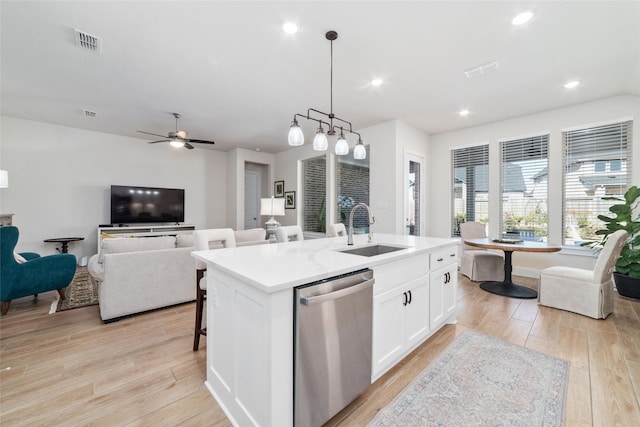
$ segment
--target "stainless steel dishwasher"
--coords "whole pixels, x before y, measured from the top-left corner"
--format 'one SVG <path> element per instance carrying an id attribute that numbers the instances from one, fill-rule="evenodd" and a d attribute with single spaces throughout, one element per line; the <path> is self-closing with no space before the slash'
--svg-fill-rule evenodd
<path id="1" fill-rule="evenodd" d="M 367 389 L 371 383 L 373 276 L 373 270 L 366 269 L 348 274 L 305 285 L 295 289 L 294 398 L 294 419 L 296 427 L 321 426 Z"/>

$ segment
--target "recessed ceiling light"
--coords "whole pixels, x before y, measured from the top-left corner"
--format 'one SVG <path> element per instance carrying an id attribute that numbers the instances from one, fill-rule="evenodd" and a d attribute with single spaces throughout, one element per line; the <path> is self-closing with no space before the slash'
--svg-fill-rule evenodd
<path id="1" fill-rule="evenodd" d="M 298 27 L 295 23 L 291 22 L 287 22 L 283 24 L 282 28 L 285 33 L 290 34 L 294 34 L 298 31 Z"/>
<path id="2" fill-rule="evenodd" d="M 467 116 L 470 112 L 470 111 L 466 109 L 462 109 L 464 110 L 459 111 L 459 115 L 462 116 Z"/>
<path id="3" fill-rule="evenodd" d="M 529 11 L 525 11 L 525 12 L 519 14 L 512 19 L 511 23 L 514 25 L 521 25 L 529 21 L 533 16 L 533 12 Z"/>
<path id="4" fill-rule="evenodd" d="M 379 78 L 376 78 L 371 81 L 371 85 L 375 87 L 380 86 L 383 82 L 383 80 Z"/>
<path id="5" fill-rule="evenodd" d="M 576 81 L 571 81 L 565 84 L 564 83 L 564 88 L 569 89 L 577 87 L 580 83 L 580 81 Z"/>

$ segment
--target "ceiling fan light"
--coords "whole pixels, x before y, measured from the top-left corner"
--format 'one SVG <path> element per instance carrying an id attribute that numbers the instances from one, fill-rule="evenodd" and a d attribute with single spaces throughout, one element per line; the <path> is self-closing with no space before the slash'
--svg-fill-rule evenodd
<path id="1" fill-rule="evenodd" d="M 291 125 L 288 135 L 288 141 L 289 145 L 294 146 L 299 146 L 304 144 L 304 135 L 295 118 Z"/>
<path id="2" fill-rule="evenodd" d="M 349 147 L 343 133 L 341 133 L 340 136 L 337 141 L 335 148 L 335 154 L 338 155 L 347 155 L 349 151 Z"/>
<path id="3" fill-rule="evenodd" d="M 320 126 L 314 138 L 313 143 L 313 149 L 317 151 L 326 151 L 328 147 L 328 141 L 323 129 L 322 126 Z"/>
<path id="4" fill-rule="evenodd" d="M 355 147 L 354 148 L 354 159 L 358 160 L 362 160 L 366 159 L 366 148 L 363 143 L 361 139 L 359 139 Z"/>
<path id="5" fill-rule="evenodd" d="M 184 147 L 185 143 L 186 142 L 180 139 L 176 138 L 170 141 L 170 145 L 174 147 L 179 148 Z"/>

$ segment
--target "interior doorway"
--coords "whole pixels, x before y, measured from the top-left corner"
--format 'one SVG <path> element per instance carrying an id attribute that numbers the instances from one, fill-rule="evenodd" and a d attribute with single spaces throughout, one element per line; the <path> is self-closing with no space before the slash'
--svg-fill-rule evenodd
<path id="1" fill-rule="evenodd" d="M 423 234 L 424 230 L 424 216 L 425 190 L 426 186 L 424 180 L 424 158 L 410 153 L 405 153 L 405 194 L 404 198 L 405 202 L 404 212 L 405 224 L 405 234 L 419 236 Z"/>
<path id="2" fill-rule="evenodd" d="M 268 197 L 267 183 L 268 169 L 267 165 L 248 162 L 245 162 L 244 185 L 244 230 L 249 229 L 262 227 L 260 215 L 260 197 Z"/>

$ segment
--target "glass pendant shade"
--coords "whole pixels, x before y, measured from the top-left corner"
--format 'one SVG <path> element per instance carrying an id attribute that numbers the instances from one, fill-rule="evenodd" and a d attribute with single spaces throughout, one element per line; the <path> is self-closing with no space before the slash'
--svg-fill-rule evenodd
<path id="1" fill-rule="evenodd" d="M 317 151 L 326 151 L 328 146 L 328 141 L 325 133 L 322 127 L 319 127 L 319 128 L 314 138 L 313 143 L 313 149 Z"/>
<path id="2" fill-rule="evenodd" d="M 349 151 L 349 147 L 347 142 L 343 134 L 341 134 L 337 141 L 335 148 L 335 154 L 338 155 L 347 155 Z"/>
<path id="3" fill-rule="evenodd" d="M 186 143 L 182 140 L 175 138 L 170 141 L 170 145 L 177 148 L 183 147 L 185 144 Z"/>
<path id="4" fill-rule="evenodd" d="M 354 159 L 361 160 L 366 159 L 366 149 L 364 145 L 361 140 L 359 140 L 354 149 Z"/>
<path id="5" fill-rule="evenodd" d="M 288 135 L 288 141 L 289 145 L 294 146 L 299 146 L 304 144 L 304 135 L 296 120 L 294 120 L 291 125 Z"/>

